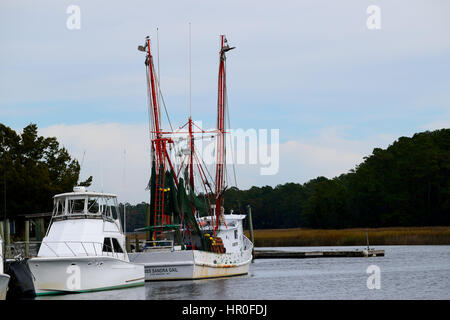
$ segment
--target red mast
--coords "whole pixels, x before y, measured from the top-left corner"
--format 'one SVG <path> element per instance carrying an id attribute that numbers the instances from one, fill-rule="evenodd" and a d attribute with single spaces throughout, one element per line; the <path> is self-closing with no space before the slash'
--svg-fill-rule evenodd
<path id="1" fill-rule="evenodd" d="M 152 194 L 154 204 L 153 213 L 156 238 L 161 239 L 164 225 L 170 223 L 170 216 L 164 214 L 165 173 L 170 169 L 174 169 L 167 150 L 170 145 L 174 143 L 170 137 L 164 137 L 164 133 L 161 129 L 161 112 L 158 100 L 158 90 L 157 92 L 158 83 L 156 77 L 149 37 L 147 36 L 145 46 L 139 46 L 138 49 L 147 53 L 145 62 L 147 79 L 147 88 L 149 96 L 149 106 L 151 118 L 151 140 L 152 162 L 155 166 L 156 176 L 156 185 L 154 194 Z M 175 180 L 178 180 L 175 175 Z"/>
<path id="2" fill-rule="evenodd" d="M 190 185 L 193 191 L 194 189 L 194 169 L 193 165 L 194 157 L 194 146 L 193 127 L 193 122 L 191 118 L 190 116 L 188 121 L 189 125 L 188 130 L 189 128 L 189 148 L 190 152 L 189 171 L 190 174 L 189 179 Z"/>
<path id="3" fill-rule="evenodd" d="M 215 230 L 217 230 L 219 226 L 219 218 L 221 214 L 221 210 L 223 201 L 223 193 L 225 185 L 224 178 L 225 156 L 225 119 L 226 97 L 226 72 L 225 67 L 226 57 L 225 53 L 230 50 L 234 49 L 234 47 L 230 48 L 224 35 L 221 35 L 221 45 L 219 65 L 218 82 L 217 123 L 217 139 L 216 162 L 215 190 L 216 198 L 215 204 L 216 210 L 216 219 Z"/>

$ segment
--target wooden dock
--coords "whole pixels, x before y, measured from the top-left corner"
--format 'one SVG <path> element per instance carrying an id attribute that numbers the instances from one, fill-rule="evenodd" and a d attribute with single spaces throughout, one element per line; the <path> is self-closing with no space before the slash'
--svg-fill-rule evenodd
<path id="1" fill-rule="evenodd" d="M 384 250 L 377 250 L 373 249 L 365 250 L 339 251 L 334 250 L 326 251 L 292 251 L 270 250 L 259 250 L 255 249 L 254 252 L 254 259 L 288 259 L 319 258 L 327 258 L 350 257 L 377 257 L 384 256 L 385 254 Z"/>

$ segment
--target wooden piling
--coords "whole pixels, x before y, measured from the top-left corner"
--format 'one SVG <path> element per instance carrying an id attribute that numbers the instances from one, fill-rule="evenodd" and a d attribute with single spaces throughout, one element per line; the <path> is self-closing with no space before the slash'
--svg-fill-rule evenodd
<path id="1" fill-rule="evenodd" d="M 150 225 L 150 206 L 149 204 L 146 208 L 146 226 L 149 227 Z M 146 240 L 149 241 L 151 240 L 151 231 L 147 230 L 146 233 Z"/>
<path id="2" fill-rule="evenodd" d="M 129 238 L 125 235 L 126 250 L 127 252 L 131 252 L 131 249 L 130 242 Z"/>
<path id="3" fill-rule="evenodd" d="M 4 234 L 4 230 L 3 225 L 4 227 L 4 221 L 0 221 L 0 238 L 2 241 L 2 253 L 5 253 L 5 247 Z"/>
<path id="4" fill-rule="evenodd" d="M 39 242 L 43 240 L 45 233 L 44 220 L 43 218 L 39 218 L 37 219 L 36 228 L 36 237 Z"/>
<path id="5" fill-rule="evenodd" d="M 5 256 L 9 258 L 10 258 L 11 254 L 11 250 L 10 246 L 11 242 L 10 233 L 10 224 L 9 219 L 6 219 L 5 232 Z"/>
<path id="6" fill-rule="evenodd" d="M 135 252 L 139 252 L 140 251 L 139 240 L 138 234 L 136 232 L 135 237 Z"/>
<path id="7" fill-rule="evenodd" d="M 254 241 L 253 226 L 252 221 L 252 217 L 251 206 L 249 205 L 247 206 L 248 212 L 249 230 L 250 239 L 253 245 L 252 253 L 253 259 L 254 257 L 254 245 L 255 247 Z"/>
<path id="8" fill-rule="evenodd" d="M 30 226 L 30 222 L 29 220 L 25 220 L 24 241 L 25 239 L 25 257 L 29 257 L 30 256 L 29 247 L 29 240 Z"/>

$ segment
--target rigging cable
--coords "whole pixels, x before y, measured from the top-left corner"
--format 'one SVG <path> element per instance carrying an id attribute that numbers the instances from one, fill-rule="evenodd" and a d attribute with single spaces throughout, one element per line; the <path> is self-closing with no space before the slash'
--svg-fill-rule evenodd
<path id="1" fill-rule="evenodd" d="M 232 162 L 233 165 L 232 165 L 235 183 L 236 188 L 237 186 L 237 182 L 235 166 L 235 161 L 232 142 L 234 140 L 230 139 L 230 143 Z M 228 94 L 226 89 L 225 91 L 226 98 L 225 102 L 226 108 L 225 106 L 226 112 L 226 116 L 228 124 L 228 128 L 231 129 L 229 112 L 228 105 Z"/>

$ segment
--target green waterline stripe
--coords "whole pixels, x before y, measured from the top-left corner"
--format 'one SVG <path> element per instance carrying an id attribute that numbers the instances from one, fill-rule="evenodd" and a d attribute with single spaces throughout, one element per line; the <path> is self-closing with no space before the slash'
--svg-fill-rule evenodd
<path id="1" fill-rule="evenodd" d="M 145 285 L 145 281 L 144 281 L 136 283 L 121 285 L 102 288 L 94 289 L 82 290 L 70 292 L 71 291 L 52 291 L 36 293 L 36 296 L 60 295 L 69 294 L 85 293 L 112 290 L 127 288 L 140 286 L 144 286 Z"/>

